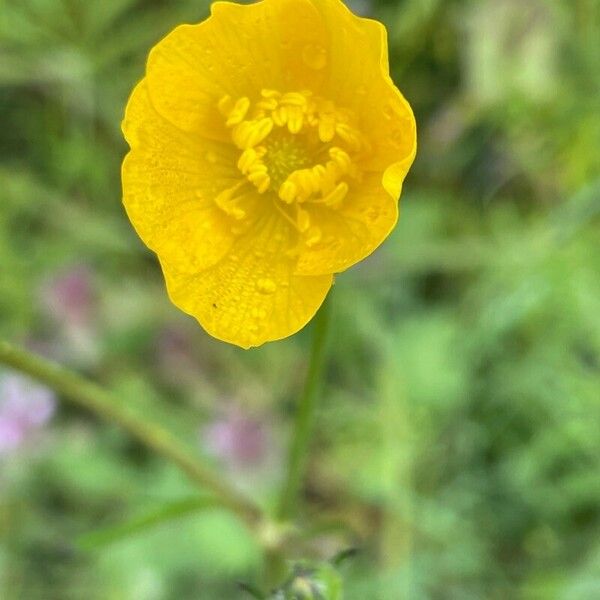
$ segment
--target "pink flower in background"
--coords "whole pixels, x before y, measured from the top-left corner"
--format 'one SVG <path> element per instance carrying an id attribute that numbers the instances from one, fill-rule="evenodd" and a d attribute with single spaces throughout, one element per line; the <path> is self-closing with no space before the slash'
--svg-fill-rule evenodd
<path id="1" fill-rule="evenodd" d="M 165 327 L 159 331 L 154 345 L 156 354 L 157 364 L 164 377 L 175 384 L 188 383 L 194 379 L 198 371 L 198 366 L 194 354 L 193 340 L 186 329 L 173 324 Z"/>
<path id="2" fill-rule="evenodd" d="M 91 270 L 86 265 L 75 265 L 48 281 L 42 291 L 44 305 L 50 314 L 56 321 L 73 326 L 83 326 L 89 323 L 92 319 L 96 301 Z"/>
<path id="3" fill-rule="evenodd" d="M 51 342 L 50 355 L 56 360 L 83 365 L 93 364 L 97 361 L 99 352 L 96 325 L 98 309 L 98 299 L 94 284 L 93 272 L 87 265 L 74 265 L 63 270 L 46 281 L 40 289 L 40 300 L 42 308 L 55 327 L 54 338 Z"/>
<path id="4" fill-rule="evenodd" d="M 28 379 L 18 375 L 7 374 L 0 378 L 0 455 L 10 453 L 18 449 L 32 437 L 50 420 L 55 410 L 55 398 L 51 391 L 34 383 Z"/>
<path id="5" fill-rule="evenodd" d="M 271 442 L 269 431 L 263 422 L 245 414 L 240 409 L 232 409 L 223 417 L 210 424 L 203 432 L 202 437 L 203 445 L 209 453 L 220 459 L 233 468 L 241 469 L 262 466 L 266 459 Z"/>

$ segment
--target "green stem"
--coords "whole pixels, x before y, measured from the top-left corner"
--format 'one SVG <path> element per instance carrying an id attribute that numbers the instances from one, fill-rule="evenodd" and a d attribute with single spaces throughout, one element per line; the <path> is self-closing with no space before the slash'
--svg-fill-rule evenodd
<path id="1" fill-rule="evenodd" d="M 221 504 L 237 515 L 252 528 L 261 524 L 261 511 L 254 503 L 244 497 L 229 484 L 214 473 L 212 469 L 191 456 L 168 431 L 158 425 L 141 420 L 126 410 L 107 392 L 95 384 L 57 364 L 18 348 L 0 339 L 0 362 L 24 373 L 41 382 L 54 390 L 64 398 L 112 423 L 118 424 L 140 442 L 172 462 L 195 483 L 211 491 Z"/>
<path id="2" fill-rule="evenodd" d="M 310 439 L 313 427 L 318 393 L 324 366 L 330 318 L 330 300 L 326 299 L 313 321 L 313 335 L 309 365 L 303 391 L 299 399 L 287 461 L 287 477 L 284 483 L 276 510 L 276 517 L 279 522 L 291 519 L 295 513 L 306 468 Z M 272 591 L 286 577 L 285 557 L 282 551 L 284 544 L 279 543 L 265 551 L 264 562 L 263 584 L 266 590 Z M 289 536 L 285 543 L 293 543 L 293 536 Z"/>
<path id="3" fill-rule="evenodd" d="M 305 473 L 308 455 L 308 449 L 313 428 L 319 388 L 325 363 L 327 342 L 330 322 L 330 299 L 326 300 L 315 317 L 314 324 L 313 339 L 307 376 L 302 394 L 299 400 L 294 422 L 293 435 L 289 449 L 287 465 L 287 478 L 284 485 L 277 510 L 277 517 L 281 520 L 291 519 L 295 512 L 302 483 Z"/>

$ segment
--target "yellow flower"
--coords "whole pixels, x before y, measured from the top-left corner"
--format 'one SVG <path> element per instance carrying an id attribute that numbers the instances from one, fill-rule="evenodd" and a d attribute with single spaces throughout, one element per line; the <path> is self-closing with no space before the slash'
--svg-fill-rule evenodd
<path id="1" fill-rule="evenodd" d="M 143 241 L 158 255 L 172 302 L 197 319 L 210 335 L 246 348 L 291 335 L 304 326 L 316 312 L 330 289 L 334 276 L 369 255 L 386 238 L 396 223 L 402 182 L 414 158 L 416 145 L 415 121 L 411 109 L 389 77 L 386 31 L 380 23 L 354 16 L 339 0 L 265 0 L 249 6 L 216 1 L 210 17 L 200 24 L 178 26 L 150 52 L 145 78 L 136 86 L 128 105 L 122 129 L 131 148 L 122 169 L 124 203 L 129 217 Z"/>

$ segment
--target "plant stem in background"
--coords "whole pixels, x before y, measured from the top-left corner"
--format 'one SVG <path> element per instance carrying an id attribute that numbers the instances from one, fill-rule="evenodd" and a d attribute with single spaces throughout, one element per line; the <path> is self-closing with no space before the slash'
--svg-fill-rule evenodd
<path id="1" fill-rule="evenodd" d="M 331 302 L 329 297 L 322 306 L 314 319 L 313 339 L 307 376 L 302 394 L 297 407 L 291 443 L 289 449 L 287 465 L 287 478 L 283 487 L 277 511 L 277 519 L 284 520 L 292 518 L 295 513 L 302 483 L 305 473 L 309 449 L 309 445 L 314 422 L 318 396 L 326 356 L 327 342 L 330 322 Z"/>
<path id="2" fill-rule="evenodd" d="M 95 384 L 57 364 L 0 340 L 0 363 L 24 373 L 53 389 L 63 398 L 98 415 L 107 421 L 119 425 L 140 442 L 173 463 L 195 483 L 206 490 L 210 490 L 219 504 L 233 512 L 252 528 L 259 526 L 262 520 L 261 511 L 253 502 L 243 496 L 235 489 L 182 447 L 173 435 L 159 425 L 142 420 L 127 411 L 107 392 Z"/>

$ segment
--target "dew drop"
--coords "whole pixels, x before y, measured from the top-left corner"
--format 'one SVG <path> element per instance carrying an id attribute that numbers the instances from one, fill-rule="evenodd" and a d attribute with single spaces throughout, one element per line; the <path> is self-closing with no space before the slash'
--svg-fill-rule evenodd
<path id="1" fill-rule="evenodd" d="M 395 148 L 401 148 L 404 141 L 404 135 L 401 129 L 394 129 L 390 135 L 390 141 Z"/>
<path id="2" fill-rule="evenodd" d="M 367 95 L 367 91 L 366 87 L 362 86 L 359 86 L 356 90 L 356 94 L 360 96 L 365 96 Z"/>
<path id="3" fill-rule="evenodd" d="M 316 70 L 321 70 L 327 65 L 327 53 L 324 47 L 318 44 L 307 44 L 302 51 L 302 58 L 305 64 L 310 68 Z"/>
<path id="4" fill-rule="evenodd" d="M 263 308 L 259 308 L 255 307 L 254 309 L 253 307 L 251 314 L 253 319 L 260 321 L 264 320 L 267 316 L 267 311 Z"/>
<path id="5" fill-rule="evenodd" d="M 208 151 L 205 156 L 206 160 L 211 164 L 216 164 L 218 159 L 215 153 L 211 151 Z"/>
<path id="6" fill-rule="evenodd" d="M 392 120 L 394 118 L 395 114 L 394 106 L 390 103 L 386 104 L 383 110 L 384 117 L 388 120 Z"/>
<path id="7" fill-rule="evenodd" d="M 277 284 L 273 280 L 266 278 L 257 280 L 256 287 L 257 291 L 263 294 L 268 295 L 273 294 L 277 288 Z"/>
<path id="8" fill-rule="evenodd" d="M 374 207 L 367 209 L 367 211 L 365 211 L 365 217 L 370 221 L 374 223 L 378 220 L 380 214 L 378 209 Z"/>

